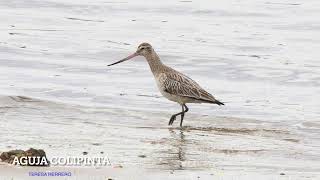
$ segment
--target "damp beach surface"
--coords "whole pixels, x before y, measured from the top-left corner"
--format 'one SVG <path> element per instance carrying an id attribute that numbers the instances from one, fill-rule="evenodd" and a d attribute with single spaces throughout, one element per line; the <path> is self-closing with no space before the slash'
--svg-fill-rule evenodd
<path id="1" fill-rule="evenodd" d="M 235 177 L 242 179 L 278 179 L 282 178 L 299 179 L 319 179 L 320 145 L 320 65 L 319 58 L 320 40 L 319 27 L 320 4 L 317 0 L 303 1 L 241 1 L 231 0 L 222 2 L 208 1 L 122 1 L 84 0 L 78 1 L 64 0 L 0 1 L 0 152 L 14 149 L 43 148 L 49 158 L 55 156 L 108 156 L 113 167 L 90 168 L 80 171 L 75 167 L 49 167 L 69 170 L 76 174 L 95 173 L 98 179 L 105 179 L 110 174 L 124 180 L 127 174 L 136 179 L 184 179 L 188 177 L 195 179 L 231 179 Z M 179 117 L 172 127 L 167 126 L 170 116 L 181 109 L 178 105 L 163 98 L 159 93 L 147 63 L 142 57 L 111 67 L 106 65 L 132 54 L 140 42 L 150 42 L 164 63 L 188 75 L 227 106 L 220 107 L 206 104 L 190 104 L 184 122 L 185 128 L 179 129 Z M 26 179 L 28 169 L 0 164 L 0 171 L 3 177 Z"/>

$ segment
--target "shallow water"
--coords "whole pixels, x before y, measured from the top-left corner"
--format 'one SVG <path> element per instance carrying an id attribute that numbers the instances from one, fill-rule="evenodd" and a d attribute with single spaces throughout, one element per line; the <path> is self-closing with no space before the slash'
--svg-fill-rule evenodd
<path id="1" fill-rule="evenodd" d="M 304 1 L 226 1 L 222 2 L 204 1 L 171 1 L 147 2 L 138 0 L 130 1 L 78 1 L 54 0 L 36 1 L 12 0 L 14 1 L 0 1 L 0 90 L 1 150 L 32 147 L 44 148 L 51 155 L 81 154 L 83 150 L 92 154 L 107 153 L 112 161 L 127 166 L 138 165 L 144 168 L 156 168 L 186 170 L 219 168 L 230 169 L 289 170 L 297 172 L 320 172 L 316 165 L 319 161 L 320 97 L 320 67 L 318 51 L 320 47 L 319 24 L 318 20 L 320 3 L 316 0 Z M 209 105 L 189 105 L 190 111 L 186 116 L 184 123 L 186 127 L 180 130 L 176 121 L 171 129 L 167 125 L 170 116 L 180 110 L 179 106 L 163 98 L 158 91 L 147 63 L 141 58 L 112 67 L 105 66 L 124 57 L 135 51 L 137 45 L 144 41 L 152 44 L 164 62 L 190 76 L 220 100 L 226 102 L 226 106 L 220 107 Z M 147 155 L 143 159 L 138 155 Z"/>

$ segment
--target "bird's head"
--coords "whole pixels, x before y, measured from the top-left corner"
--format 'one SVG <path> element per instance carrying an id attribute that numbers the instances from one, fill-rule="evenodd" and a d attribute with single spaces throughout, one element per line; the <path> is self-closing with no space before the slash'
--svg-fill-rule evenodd
<path id="1" fill-rule="evenodd" d="M 129 60 L 137 56 L 142 56 L 146 57 L 150 55 L 152 55 L 152 54 L 154 51 L 152 47 L 149 43 L 141 43 L 138 47 L 136 51 L 136 52 L 129 56 L 121 60 L 114 63 L 107 65 L 110 66 L 114 65 L 116 64 Z"/>
<path id="2" fill-rule="evenodd" d="M 146 57 L 147 56 L 150 54 L 152 54 L 153 50 L 152 46 L 148 43 L 141 43 L 138 47 L 136 51 L 136 54 Z"/>

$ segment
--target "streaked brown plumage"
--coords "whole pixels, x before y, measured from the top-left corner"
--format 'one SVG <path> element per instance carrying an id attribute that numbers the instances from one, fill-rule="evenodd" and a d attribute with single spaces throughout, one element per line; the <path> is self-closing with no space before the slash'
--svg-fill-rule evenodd
<path id="1" fill-rule="evenodd" d="M 181 119 L 180 126 L 182 126 L 183 119 L 184 117 L 184 113 L 188 111 L 188 106 L 187 108 L 186 103 L 210 103 L 219 105 L 223 105 L 225 104 L 214 98 L 211 94 L 207 92 L 202 88 L 195 81 L 183 74 L 165 65 L 161 62 L 159 57 L 150 44 L 146 43 L 141 43 L 138 47 L 137 51 L 133 54 L 124 59 L 112 64 L 108 65 L 109 66 L 128 60 L 136 56 L 140 55 L 145 57 L 148 63 L 157 83 L 159 89 L 162 95 L 168 99 L 175 102 L 179 103 L 182 107 L 182 112 L 175 114 L 170 118 L 169 125 L 173 125 L 172 124 L 176 118 L 176 116 L 181 115 Z"/>

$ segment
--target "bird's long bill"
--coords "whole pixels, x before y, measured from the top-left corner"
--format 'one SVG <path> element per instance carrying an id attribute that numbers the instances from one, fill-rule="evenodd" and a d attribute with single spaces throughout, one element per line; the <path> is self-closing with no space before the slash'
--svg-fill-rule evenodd
<path id="1" fill-rule="evenodd" d="M 121 60 L 114 63 L 107 65 L 110 66 L 126 61 L 132 59 L 134 57 L 138 56 L 138 54 L 136 53 L 133 54 Z"/>

